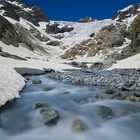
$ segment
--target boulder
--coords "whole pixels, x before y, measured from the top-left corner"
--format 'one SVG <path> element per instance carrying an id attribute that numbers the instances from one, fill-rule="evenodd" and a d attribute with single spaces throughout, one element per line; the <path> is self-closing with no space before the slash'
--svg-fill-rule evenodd
<path id="1" fill-rule="evenodd" d="M 42 118 L 43 123 L 46 125 L 53 126 L 51 125 L 56 125 L 58 122 L 60 118 L 58 111 L 52 108 L 46 104 L 44 103 L 38 103 L 35 105 L 35 109 L 40 109 L 40 114 Z"/>
<path id="2" fill-rule="evenodd" d="M 50 126 L 57 124 L 60 118 L 59 114 L 55 109 L 49 108 L 42 108 L 41 110 L 41 114 L 43 121 L 45 125 L 52 125 Z"/>
<path id="3" fill-rule="evenodd" d="M 38 79 L 39 80 L 32 80 L 32 83 L 35 84 L 41 84 L 42 82 L 42 81 Z"/>
<path id="4" fill-rule="evenodd" d="M 72 130 L 75 132 L 83 132 L 87 130 L 88 128 L 87 124 L 83 121 L 79 119 L 77 119 L 73 121 L 72 124 Z"/>

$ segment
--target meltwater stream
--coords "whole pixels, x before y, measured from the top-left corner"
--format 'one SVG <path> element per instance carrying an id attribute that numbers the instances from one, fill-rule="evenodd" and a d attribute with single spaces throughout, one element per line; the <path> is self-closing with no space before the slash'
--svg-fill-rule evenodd
<path id="1" fill-rule="evenodd" d="M 62 140 L 125 140 L 123 139 L 132 140 L 140 140 L 140 103 L 133 103 L 125 101 L 111 100 L 96 101 L 94 96 L 98 93 L 104 93 L 105 88 L 101 87 L 92 87 L 76 86 L 66 83 L 56 81 L 49 79 L 47 75 L 43 75 L 39 76 L 32 76 L 24 89 L 21 94 L 22 98 L 9 103 L 4 107 L 0 111 L 0 140 Z M 60 116 L 60 120 L 56 125 L 52 126 L 48 126 L 44 125 L 40 116 L 40 112 L 35 109 L 35 104 L 39 102 L 43 102 L 54 108 L 59 112 Z M 75 132 L 72 128 L 72 124 L 75 119 L 80 119 L 84 121 L 88 127 L 86 131 L 80 132 Z M 97 108 L 102 105 L 108 107 L 113 111 L 113 117 L 106 119 L 101 117 L 98 112 Z M 39 84 L 32 84 L 32 79 L 41 79 L 43 83 Z M 100 114 L 104 115 L 104 111 Z"/>

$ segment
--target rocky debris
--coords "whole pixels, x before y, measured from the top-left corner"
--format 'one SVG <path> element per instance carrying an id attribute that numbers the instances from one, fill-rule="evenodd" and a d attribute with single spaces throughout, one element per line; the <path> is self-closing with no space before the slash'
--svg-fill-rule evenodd
<path id="1" fill-rule="evenodd" d="M 27 20 L 37 26 L 39 26 L 39 22 L 46 21 L 44 22 L 48 22 L 48 18 L 45 14 L 43 10 L 36 6 L 31 6 L 21 0 L 22 1 L 16 0 L 15 1 L 19 3 L 19 6 L 15 5 L 10 2 L 11 0 L 8 1 L 4 0 L 1 2 L 3 6 L 0 8 L 5 11 L 3 14 L 5 16 L 9 17 L 18 21 L 20 20 L 20 18 L 26 19 Z M 30 10 L 24 10 L 28 8 Z M 23 6 L 20 6 L 21 5 Z"/>
<path id="2" fill-rule="evenodd" d="M 135 102 L 140 102 L 140 97 L 132 96 L 129 98 L 130 101 Z"/>
<path id="3" fill-rule="evenodd" d="M 41 84 L 42 82 L 42 81 L 38 79 L 36 80 L 32 80 L 32 83 L 35 84 Z"/>
<path id="4" fill-rule="evenodd" d="M 50 125 L 48 126 L 56 125 L 58 122 L 60 118 L 59 113 L 58 114 L 57 110 L 53 109 L 46 104 L 42 103 L 38 103 L 35 105 L 35 109 L 40 109 L 40 113 L 42 117 L 42 119 L 45 125 Z"/>
<path id="5" fill-rule="evenodd" d="M 35 108 L 36 109 L 42 108 L 46 108 L 50 106 L 46 105 L 48 104 L 42 103 L 38 102 L 40 103 L 36 103 Z"/>
<path id="6" fill-rule="evenodd" d="M 112 89 L 108 89 L 107 91 L 106 89 L 106 94 L 112 95 L 115 94 L 116 91 Z"/>
<path id="7" fill-rule="evenodd" d="M 79 119 L 77 119 L 73 121 L 72 124 L 72 130 L 75 132 L 83 132 L 87 130 L 88 128 L 87 124 L 83 121 Z"/>
<path id="8" fill-rule="evenodd" d="M 4 17 L 0 16 L 0 40 L 4 43 L 8 45 L 12 44 L 13 46 L 17 47 L 19 46 L 18 42 L 19 44 L 19 38 L 18 34 L 15 29 L 13 25 L 6 19 Z"/>
<path id="9" fill-rule="evenodd" d="M 81 18 L 78 22 L 83 23 L 92 22 L 96 20 L 91 17 L 84 17 L 86 18 Z"/>
<path id="10" fill-rule="evenodd" d="M 134 16 L 138 14 L 139 12 L 140 4 L 136 4 L 130 7 L 125 10 L 120 10 L 116 15 L 112 17 L 113 20 L 117 20 L 117 21 L 121 22 L 126 19 Z"/>
<path id="11" fill-rule="evenodd" d="M 46 45 L 55 46 L 61 46 L 62 44 L 62 42 L 55 40 L 51 40 L 47 42 Z"/>
<path id="12" fill-rule="evenodd" d="M 124 87 L 127 88 L 127 93 L 130 91 L 135 91 L 140 92 L 140 84 L 138 84 L 140 80 L 140 70 L 138 69 L 116 69 L 108 71 L 109 70 L 98 70 L 94 69 L 96 70 L 68 70 L 64 72 L 57 72 L 52 75 L 52 78 L 58 79 L 59 80 L 66 81 L 70 82 L 74 84 L 85 85 L 110 86 L 114 88 L 119 90 L 123 90 Z"/>
<path id="13" fill-rule="evenodd" d="M 58 23 L 55 23 L 51 24 L 53 23 L 48 23 L 46 26 L 46 33 L 51 34 L 56 34 L 60 33 L 71 32 L 74 28 L 73 27 L 69 27 L 66 25 L 62 27 L 61 26 L 60 28 Z"/>

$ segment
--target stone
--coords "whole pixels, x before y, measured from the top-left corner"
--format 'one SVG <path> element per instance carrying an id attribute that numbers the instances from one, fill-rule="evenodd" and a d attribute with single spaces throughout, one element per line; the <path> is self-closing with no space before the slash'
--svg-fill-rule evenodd
<path id="1" fill-rule="evenodd" d="M 110 95 L 115 94 L 116 91 L 112 89 L 108 89 L 108 91 L 107 89 L 105 93 Z"/>
<path id="2" fill-rule="evenodd" d="M 113 115 L 113 112 L 111 108 L 106 106 L 100 105 L 98 106 L 96 106 L 97 111 L 96 109 L 97 113 L 97 118 L 98 116 L 101 117 L 103 119 L 111 119 Z"/>
<path id="3" fill-rule="evenodd" d="M 44 108 L 48 108 L 49 106 L 47 104 L 43 103 L 36 103 L 35 108 L 35 109 Z"/>
<path id="4" fill-rule="evenodd" d="M 43 82 L 40 80 L 32 80 L 32 83 L 35 84 L 41 84 Z"/>
<path id="5" fill-rule="evenodd" d="M 88 128 L 87 124 L 83 121 L 79 119 L 77 119 L 73 121 L 72 124 L 72 130 L 75 132 L 83 132 L 87 130 Z"/>
<path id="6" fill-rule="evenodd" d="M 42 108 L 41 110 L 41 114 L 43 121 L 45 125 L 51 125 L 49 126 L 56 125 L 57 124 L 60 118 L 59 114 L 55 109 L 47 108 Z"/>

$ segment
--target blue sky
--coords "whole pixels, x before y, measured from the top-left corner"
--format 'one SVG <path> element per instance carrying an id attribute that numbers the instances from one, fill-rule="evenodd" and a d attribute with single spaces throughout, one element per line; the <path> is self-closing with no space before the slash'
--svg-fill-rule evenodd
<path id="1" fill-rule="evenodd" d="M 112 17 L 118 10 L 123 8 L 129 5 L 137 3 L 140 3 L 140 0 L 24 0 L 27 1 L 30 3 L 38 5 L 42 7 L 48 16 L 50 20 L 61 20 L 72 21 L 76 21 L 83 17 L 88 16 L 90 16 L 97 19 L 103 19 Z"/>

